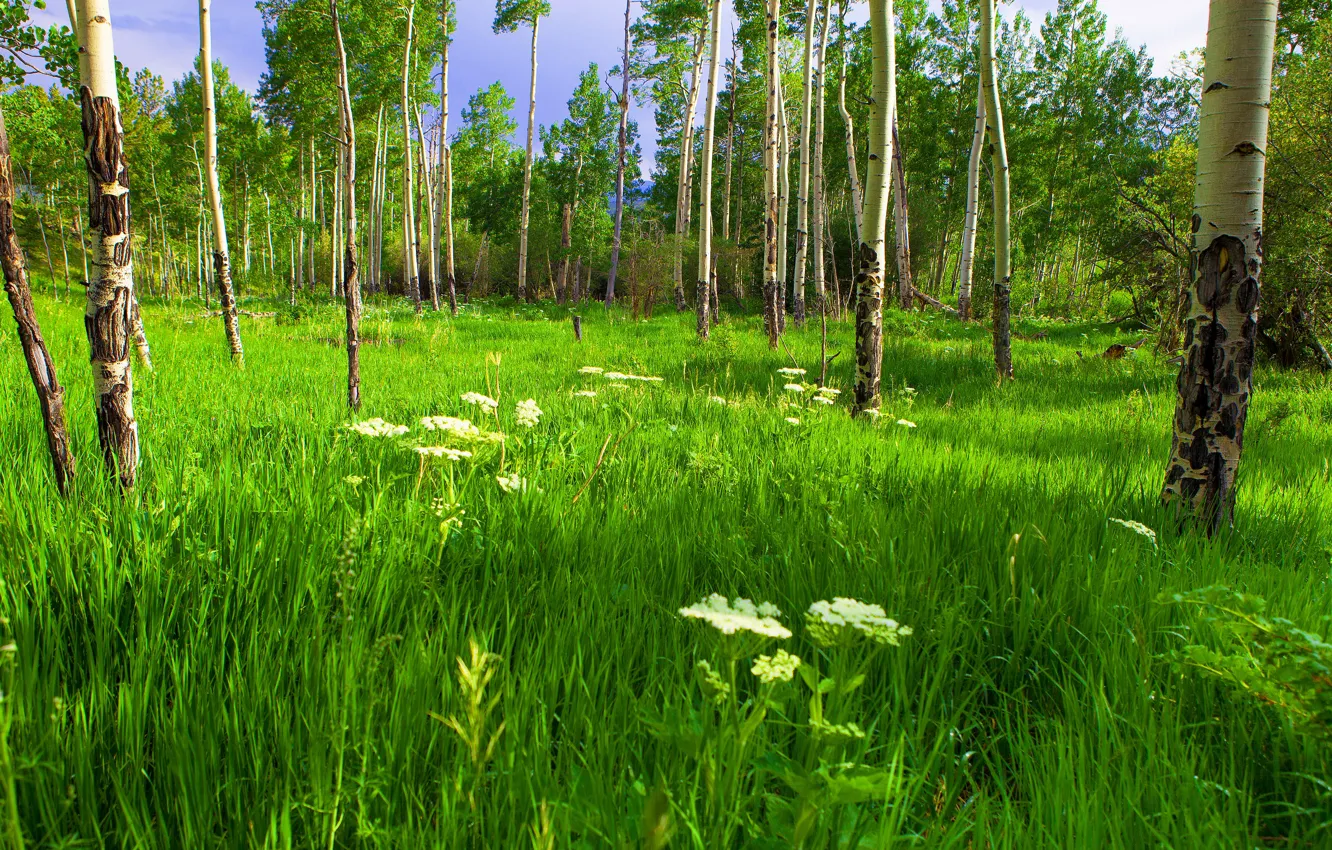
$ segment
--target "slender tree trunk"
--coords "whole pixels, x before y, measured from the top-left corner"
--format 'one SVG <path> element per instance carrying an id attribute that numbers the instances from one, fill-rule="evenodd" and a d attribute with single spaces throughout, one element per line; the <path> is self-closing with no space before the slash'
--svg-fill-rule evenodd
<path id="1" fill-rule="evenodd" d="M 561 227 L 560 250 L 558 281 L 558 290 L 556 294 L 557 303 L 562 304 L 567 300 L 569 263 L 571 254 L 572 205 L 567 203 L 562 206 L 561 215 Z"/>
<path id="2" fill-rule="evenodd" d="M 779 49 L 781 19 L 780 0 L 767 0 L 767 100 L 764 142 L 764 163 L 766 207 L 765 226 L 764 314 L 770 349 L 778 349 L 780 329 L 780 304 L 779 299 L 780 275 L 779 256 L 780 182 L 778 173 L 780 148 L 780 125 L 778 114 L 781 109 Z"/>
<path id="3" fill-rule="evenodd" d="M 340 23 L 337 0 L 330 0 L 330 10 L 338 53 L 338 81 L 343 153 L 342 168 L 345 238 L 344 274 L 343 283 L 346 323 L 346 344 L 348 360 L 348 405 L 353 411 L 360 410 L 359 326 L 361 314 L 361 298 L 356 241 L 357 237 L 356 182 L 356 140 L 353 109 L 349 89 L 346 53 Z"/>
<path id="4" fill-rule="evenodd" d="M 893 164 L 895 176 L 893 187 L 895 215 L 896 255 L 899 289 L 899 306 L 908 313 L 913 309 L 913 294 L 915 290 L 911 267 L 908 191 L 899 134 L 896 105 L 894 103 L 892 128 L 893 140 Z"/>
<path id="5" fill-rule="evenodd" d="M 982 85 L 985 91 L 987 125 L 993 168 L 993 180 L 995 231 L 995 267 L 992 323 L 996 369 L 1001 379 L 1013 377 L 1010 330 L 1011 273 L 1010 246 L 1010 178 L 994 48 L 994 0 L 981 0 L 981 35 L 980 40 Z"/>
<path id="6" fill-rule="evenodd" d="M 779 295 L 779 308 L 778 318 L 780 330 L 785 333 L 787 311 L 791 309 L 795 294 L 791 290 L 790 266 L 788 260 L 789 231 L 790 217 L 790 131 L 784 96 L 784 88 L 779 77 L 779 101 L 780 107 L 778 115 L 779 125 L 779 201 L 780 215 L 778 227 Z"/>
<path id="7" fill-rule="evenodd" d="M 713 254 L 712 246 L 713 232 L 712 192 L 714 163 L 715 131 L 715 119 L 720 58 L 721 14 L 721 0 L 712 0 L 710 36 L 711 46 L 708 84 L 705 104 L 703 148 L 700 159 L 700 219 L 698 279 L 696 295 L 697 309 L 697 335 L 705 341 L 709 337 Z"/>
<path id="8" fill-rule="evenodd" d="M 967 177 L 967 195 L 959 270 L 959 289 L 958 300 L 959 316 L 962 321 L 969 321 L 972 317 L 972 297 L 973 265 L 979 207 L 980 165 L 983 152 L 986 126 L 986 117 L 983 79 L 978 78 L 976 119 Z"/>
<path id="9" fill-rule="evenodd" d="M 53 361 L 43 339 L 33 306 L 25 257 L 16 234 L 14 212 L 16 188 L 12 173 L 10 147 L 2 109 L 0 111 L 0 265 L 3 269 L 5 289 L 16 320 L 19 339 L 31 379 L 38 398 L 57 487 L 62 496 L 67 494 L 69 483 L 75 472 L 75 463 L 70 447 L 64 409 L 64 388 L 59 382 Z"/>
<path id="10" fill-rule="evenodd" d="M 859 254 L 859 271 L 857 275 L 856 330 L 857 379 L 855 387 L 855 409 L 856 413 L 879 409 L 883 345 L 883 305 L 886 238 L 884 234 L 888 210 L 890 173 L 893 149 L 891 129 L 892 109 L 896 92 L 893 0 L 870 0 L 870 23 L 872 32 L 873 62 L 869 137 L 869 161 L 861 223 L 862 238 Z"/>
<path id="11" fill-rule="evenodd" d="M 856 159 L 853 119 L 846 105 L 846 83 L 849 58 L 848 41 L 845 26 L 845 17 L 848 0 L 841 0 L 839 19 L 839 35 L 841 43 L 842 58 L 839 77 L 838 105 L 845 129 L 846 152 L 852 205 L 852 217 L 855 228 L 855 237 L 857 242 L 862 242 L 862 222 L 861 218 L 863 205 L 862 192 Z"/>
<path id="12" fill-rule="evenodd" d="M 736 119 L 737 95 L 739 77 L 738 41 L 732 39 L 732 56 L 730 64 L 729 100 L 727 141 L 726 145 L 727 155 L 725 166 L 723 220 L 721 232 L 723 238 L 730 238 L 733 172 L 735 159 Z"/>
<path id="13" fill-rule="evenodd" d="M 403 154 L 402 160 L 403 176 L 403 245 L 404 283 L 413 300 L 418 313 L 422 308 L 422 299 L 417 262 L 414 186 L 414 168 L 411 135 L 410 79 L 414 25 L 415 0 L 411 0 L 408 9 L 404 47 L 402 80 Z"/>
<path id="14" fill-rule="evenodd" d="M 675 222 L 674 269 L 674 295 L 677 312 L 683 312 L 687 307 L 684 285 L 683 260 L 684 243 L 688 238 L 690 230 L 690 194 L 692 182 L 694 119 L 701 86 L 702 67 L 707 38 L 707 30 L 696 35 L 696 45 L 692 65 L 692 74 L 681 129 L 680 157 L 677 178 L 677 197 Z"/>
<path id="15" fill-rule="evenodd" d="M 443 271 L 451 314 L 457 316 L 457 300 L 453 224 L 453 187 L 451 145 L 448 140 L 449 100 L 449 50 L 452 39 L 449 30 L 450 11 L 453 0 L 441 0 L 441 28 L 443 34 L 441 48 L 441 115 L 438 145 L 439 191 L 437 210 L 442 222 L 436 221 L 436 233 L 442 231 L 444 239 Z"/>
<path id="16" fill-rule="evenodd" d="M 823 7 L 817 51 L 817 69 L 814 79 L 815 110 L 811 184 L 812 209 L 811 218 L 812 267 L 818 309 L 822 320 L 822 330 L 826 338 L 826 278 L 823 258 L 825 206 L 824 199 L 824 159 L 826 103 L 826 52 L 830 21 L 830 10 L 825 3 Z"/>
<path id="17" fill-rule="evenodd" d="M 203 96 L 205 156 L 208 196 L 212 211 L 213 233 L 213 265 L 220 296 L 222 316 L 227 340 L 233 358 L 238 365 L 243 363 L 243 349 L 238 326 L 237 308 L 232 286 L 227 232 L 218 174 L 217 130 L 212 62 L 211 33 L 211 0 L 199 0 L 201 81 Z"/>
<path id="18" fill-rule="evenodd" d="M 1211 0 L 1199 131 L 1197 176 L 1192 223 L 1193 278 L 1186 308 L 1186 358 L 1180 370 L 1171 452 L 1162 497 L 1212 534 L 1233 521 L 1234 489 L 1251 395 L 1260 290 L 1264 183 L 1277 0 Z"/>
<path id="19" fill-rule="evenodd" d="M 518 263 L 518 276 L 517 295 L 520 300 L 525 300 L 528 294 L 527 288 L 528 241 L 530 217 L 530 203 L 534 150 L 537 70 L 537 52 L 539 21 L 539 16 L 534 16 L 531 22 L 532 36 L 531 44 L 530 81 L 528 123 L 523 176 L 523 187 L 520 216 L 520 241 Z"/>
<path id="20" fill-rule="evenodd" d="M 418 105 L 416 113 L 419 142 L 419 163 L 422 173 L 423 189 L 421 196 L 425 210 L 424 220 L 427 230 L 426 266 L 429 270 L 429 286 L 432 308 L 437 313 L 440 308 L 438 280 L 439 263 L 438 254 L 438 236 L 436 210 L 434 203 L 434 193 L 428 178 L 429 172 L 427 157 L 427 146 L 422 114 Z"/>
<path id="21" fill-rule="evenodd" d="M 813 108 L 815 30 L 819 4 L 819 0 L 808 0 L 806 11 L 803 62 L 800 137 L 800 153 L 797 198 L 797 214 L 795 244 L 795 261 L 793 291 L 793 312 L 797 326 L 803 326 L 805 319 L 805 288 L 808 263 L 811 171 L 812 166 Z"/>
<path id="22" fill-rule="evenodd" d="M 612 240 L 611 263 L 605 303 L 608 308 L 613 304 L 622 243 L 623 214 L 625 185 L 625 174 L 627 166 L 628 120 L 630 82 L 631 14 L 632 0 L 626 0 L 625 13 L 625 40 L 622 58 L 622 89 L 619 103 L 620 117 L 617 148 L 616 204 L 614 231 Z"/>
<path id="23" fill-rule="evenodd" d="M 87 84 L 81 86 L 82 124 L 90 189 L 90 229 L 96 236 L 95 277 L 88 282 L 85 324 L 90 346 L 98 435 L 107 464 L 127 490 L 135 485 L 139 456 L 139 435 L 133 409 L 133 387 L 130 349 L 135 303 L 130 227 L 130 191 L 117 87 L 109 0 L 78 0 L 81 53 L 87 63 Z"/>

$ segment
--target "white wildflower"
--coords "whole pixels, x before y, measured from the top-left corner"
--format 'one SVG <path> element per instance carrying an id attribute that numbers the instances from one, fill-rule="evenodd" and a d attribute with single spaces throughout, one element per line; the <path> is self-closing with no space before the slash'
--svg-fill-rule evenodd
<path id="1" fill-rule="evenodd" d="M 800 419 L 796 417 L 786 417 L 785 420 L 788 423 L 794 426 L 799 426 L 801 423 Z"/>
<path id="2" fill-rule="evenodd" d="M 711 395 L 709 399 L 712 403 L 717 404 L 721 406 L 725 406 L 730 403 L 723 397 L 715 395 Z"/>
<path id="3" fill-rule="evenodd" d="M 494 412 L 498 407 L 498 401 L 485 395 L 474 392 L 462 393 L 460 397 L 463 402 L 481 407 L 483 413 L 489 414 Z"/>
<path id="4" fill-rule="evenodd" d="M 806 369 L 795 367 L 784 367 L 776 370 L 778 374 L 788 377 L 800 377 L 806 375 Z"/>
<path id="5" fill-rule="evenodd" d="M 898 419 L 896 424 L 911 429 L 913 429 L 917 427 L 916 423 L 905 419 Z"/>
<path id="6" fill-rule="evenodd" d="M 418 447 L 414 450 L 423 457 L 445 458 L 455 462 L 465 458 L 470 458 L 473 456 L 471 452 L 442 446 L 425 446 Z"/>
<path id="7" fill-rule="evenodd" d="M 404 425 L 397 425 L 387 422 L 381 418 L 375 418 L 361 422 L 349 423 L 347 427 L 357 433 L 370 437 L 396 437 L 407 433 L 409 429 Z"/>
<path id="8" fill-rule="evenodd" d="M 774 614 L 765 614 L 749 599 L 738 598 L 731 602 L 725 597 L 715 593 L 693 605 L 679 609 L 679 614 L 686 618 L 702 619 L 726 635 L 732 635 L 739 631 L 745 631 L 764 637 L 782 639 L 790 638 L 792 633 L 779 622 Z M 772 607 L 764 606 L 763 611 L 777 611 Z"/>
<path id="9" fill-rule="evenodd" d="M 819 386 L 816 391 L 819 394 L 834 397 L 841 395 L 841 390 L 822 386 Z"/>
<path id="10" fill-rule="evenodd" d="M 784 385 L 783 389 L 791 392 L 802 393 L 805 391 L 805 387 L 801 384 L 797 383 L 788 383 Z"/>
<path id="11" fill-rule="evenodd" d="M 790 682 L 801 662 L 800 658 L 780 648 L 773 656 L 761 655 L 757 658 L 752 668 L 751 672 L 765 684 L 771 684 L 777 682 Z"/>
<path id="12" fill-rule="evenodd" d="M 812 398 L 813 403 L 816 403 L 829 406 L 834 405 L 835 401 L 833 398 L 817 395 Z"/>
<path id="13" fill-rule="evenodd" d="M 1120 519 L 1118 518 L 1109 518 L 1109 522 L 1117 524 L 1146 538 L 1151 542 L 1153 546 L 1157 546 L 1157 535 L 1154 530 L 1138 521 Z"/>
<path id="14" fill-rule="evenodd" d="M 862 414 L 867 416 L 874 420 L 878 420 L 882 415 L 880 410 L 876 408 L 866 408 L 861 411 Z"/>
<path id="15" fill-rule="evenodd" d="M 606 385 L 607 387 L 615 389 L 629 389 L 629 385 L 625 383 L 621 382 L 611 382 Z"/>
<path id="16" fill-rule="evenodd" d="M 478 438 L 480 433 L 478 428 L 468 420 L 447 416 L 434 416 L 430 417 L 423 417 L 420 421 L 423 427 L 432 431 L 443 431 L 456 438 L 463 440 L 469 440 Z"/>
<path id="17" fill-rule="evenodd" d="M 573 393 L 573 397 L 590 398 L 595 398 L 598 392 L 591 390 L 581 390 Z"/>
<path id="18" fill-rule="evenodd" d="M 527 487 L 527 480 L 515 473 L 507 476 L 497 476 L 496 481 L 501 490 L 506 493 L 525 492 Z"/>
<path id="19" fill-rule="evenodd" d="M 602 374 L 605 370 L 601 367 L 593 366 L 585 366 L 578 369 L 579 373 L 590 375 Z"/>
<path id="20" fill-rule="evenodd" d="M 806 612 L 806 623 L 814 643 L 824 647 L 847 644 L 860 637 L 865 637 L 880 645 L 899 645 L 901 637 L 912 635 L 912 628 L 901 625 L 886 616 L 884 609 L 880 606 L 838 596 L 831 601 L 824 600 L 813 603 Z"/>
<path id="21" fill-rule="evenodd" d="M 503 432 L 485 432 L 480 435 L 479 439 L 484 442 L 495 443 L 504 443 L 506 436 Z"/>
<path id="22" fill-rule="evenodd" d="M 538 424 L 543 412 L 537 405 L 533 399 L 528 399 L 517 404 L 515 411 L 516 420 L 519 425 L 523 427 L 530 428 L 534 427 Z"/>
<path id="23" fill-rule="evenodd" d="M 660 377 L 648 376 L 642 376 L 618 372 L 604 372 L 603 377 L 609 380 L 616 381 L 662 382 L 664 379 Z"/>

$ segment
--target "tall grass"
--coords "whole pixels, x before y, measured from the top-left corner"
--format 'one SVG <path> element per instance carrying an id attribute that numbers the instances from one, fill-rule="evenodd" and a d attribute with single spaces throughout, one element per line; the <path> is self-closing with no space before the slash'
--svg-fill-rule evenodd
<path id="1" fill-rule="evenodd" d="M 331 305 L 242 322 L 247 368 L 232 367 L 219 324 L 196 305 L 144 305 L 157 371 L 134 376 L 144 451 L 139 490 L 122 498 L 102 472 L 90 406 L 80 306 L 39 297 L 38 310 L 67 387 L 79 474 L 68 501 L 56 497 L 38 417 L 7 311 L 0 318 L 0 488 L 0 644 L 14 641 L 1 793 L 12 785 L 22 839 L 32 846 L 233 847 L 633 847 L 642 844 L 645 816 L 670 819 L 674 847 L 704 847 L 686 755 L 654 737 L 647 719 L 690 700 L 700 634 L 674 612 L 711 592 L 773 601 L 790 613 L 837 594 L 879 603 L 916 634 L 875 663 L 862 690 L 871 766 L 901 754 L 902 794 L 853 807 L 861 847 L 1179 847 L 1328 846 L 1314 782 L 1327 764 L 1275 717 L 1160 658 L 1193 636 L 1183 611 L 1156 603 L 1160 593 L 1222 583 L 1267 597 L 1274 611 L 1313 628 L 1332 607 L 1332 396 L 1326 378 L 1259 372 L 1233 531 L 1212 542 L 1178 529 L 1157 504 L 1172 409 L 1173 370 L 1145 352 L 1118 362 L 1096 357 L 1110 342 L 1135 340 L 1107 326 L 1050 325 L 1040 341 L 1014 341 L 1019 381 L 996 387 L 985 330 L 927 316 L 888 319 L 884 417 L 875 424 L 846 416 L 853 364 L 850 326 L 832 325 L 830 385 L 848 391 L 834 408 L 803 407 L 775 370 L 794 361 L 817 376 L 819 341 L 813 329 L 788 335 L 789 352 L 768 353 L 755 319 L 733 317 L 701 348 L 686 314 L 637 323 L 589 309 L 578 345 L 562 310 L 498 305 L 471 307 L 455 320 L 384 303 L 366 310 L 362 415 L 411 425 L 424 415 L 480 416 L 458 398 L 498 377 L 505 473 L 528 479 L 526 493 L 503 492 L 497 450 L 452 465 L 346 430 L 340 308 Z M 665 379 L 621 388 L 577 370 L 586 364 Z M 779 826 L 756 818 L 743 829 L 744 846 L 782 846 Z M 513 404 L 532 397 L 546 413 L 534 430 L 514 425 Z M 1138 520 L 1159 531 L 1158 546 L 1108 519 Z"/>

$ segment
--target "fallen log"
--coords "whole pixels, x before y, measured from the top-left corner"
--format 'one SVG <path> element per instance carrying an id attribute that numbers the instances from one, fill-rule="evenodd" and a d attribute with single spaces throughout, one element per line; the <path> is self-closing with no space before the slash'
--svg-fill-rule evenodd
<path id="1" fill-rule="evenodd" d="M 924 304 L 947 313 L 954 316 L 958 315 L 958 310 L 930 296 L 918 289 L 913 289 L 913 294 L 915 298 Z"/>

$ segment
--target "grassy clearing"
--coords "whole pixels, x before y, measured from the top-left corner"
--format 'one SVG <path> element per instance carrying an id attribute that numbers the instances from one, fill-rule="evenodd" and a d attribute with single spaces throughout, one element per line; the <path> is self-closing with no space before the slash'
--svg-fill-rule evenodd
<path id="1" fill-rule="evenodd" d="M 665 788 L 677 847 L 716 847 L 698 763 L 651 730 L 652 719 L 701 703 L 693 664 L 710 656 L 713 637 L 675 611 L 713 592 L 775 602 L 793 625 L 810 602 L 841 595 L 878 603 L 916 634 L 876 657 L 854 709 L 868 735 L 845 758 L 902 772 L 896 795 L 825 814 L 823 846 L 1089 847 L 1327 845 L 1311 775 L 1326 772 L 1317 752 L 1272 717 L 1159 658 L 1189 635 L 1186 613 L 1155 602 L 1161 592 L 1223 583 L 1267 597 L 1275 611 L 1315 630 L 1332 605 L 1332 396 L 1326 378 L 1259 372 L 1234 532 L 1213 543 L 1177 533 L 1156 504 L 1173 400 L 1173 370 L 1146 353 L 1116 363 L 1089 356 L 1129 337 L 1104 326 L 1048 326 L 1045 340 L 1014 343 L 1020 381 L 995 387 L 985 331 L 930 317 L 890 317 L 885 356 L 885 415 L 878 424 L 850 420 L 851 328 L 833 326 L 831 385 L 847 391 L 834 408 L 783 409 L 786 353 L 769 353 L 754 318 L 732 318 L 706 348 L 696 346 L 691 315 L 635 324 L 590 308 L 577 346 L 562 310 L 487 306 L 453 320 L 396 306 L 367 314 L 363 415 L 405 424 L 439 413 L 480 419 L 458 396 L 486 389 L 487 356 L 497 353 L 504 471 L 527 479 L 526 493 L 503 492 L 496 446 L 460 463 L 421 461 L 408 447 L 348 432 L 339 307 L 321 306 L 301 320 L 243 319 L 248 368 L 230 366 L 220 324 L 195 307 L 144 307 L 158 372 L 135 377 L 144 453 L 140 490 L 124 500 L 102 479 L 90 406 L 80 305 L 39 299 L 38 308 L 68 389 L 80 475 L 68 502 L 56 500 L 36 410 L 7 309 L 0 319 L 0 441 L 0 613 L 16 646 L 4 790 L 12 786 L 23 837 L 35 846 L 236 847 L 635 847 Z M 469 723 L 456 665 L 473 639 L 500 658 L 485 697 L 499 697 L 481 740 L 504 724 L 489 762 L 478 766 L 443 717 Z M 790 846 L 781 786 L 754 774 L 736 816 L 744 847 Z M 817 376 L 818 338 L 813 329 L 788 335 L 793 357 Z M 794 746 L 779 718 L 801 707 L 787 698 L 759 745 L 782 753 Z M 577 370 L 587 365 L 665 379 L 621 388 Z M 546 413 L 531 431 L 513 423 L 514 403 L 532 397 Z M 1108 518 L 1139 520 L 1159 531 L 1159 548 Z M 788 649 L 815 656 L 798 627 Z"/>

